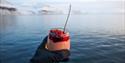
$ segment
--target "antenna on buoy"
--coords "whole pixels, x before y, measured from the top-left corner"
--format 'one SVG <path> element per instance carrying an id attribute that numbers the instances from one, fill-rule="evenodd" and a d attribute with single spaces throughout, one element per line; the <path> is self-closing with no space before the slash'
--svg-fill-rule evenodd
<path id="1" fill-rule="evenodd" d="M 71 3 L 69 6 L 69 10 L 66 21 L 64 27 L 64 34 L 66 29 L 66 28 L 68 20 L 69 20 L 69 18 L 71 11 Z"/>

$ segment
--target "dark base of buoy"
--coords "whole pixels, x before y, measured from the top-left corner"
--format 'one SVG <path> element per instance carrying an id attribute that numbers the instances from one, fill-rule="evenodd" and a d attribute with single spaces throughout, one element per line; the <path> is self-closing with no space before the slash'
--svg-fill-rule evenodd
<path id="1" fill-rule="evenodd" d="M 65 62 L 69 61 L 70 51 L 66 49 L 62 50 L 52 51 L 47 50 L 45 47 L 45 46 L 47 42 L 47 37 L 45 37 L 42 43 L 37 49 L 35 54 L 30 61 L 32 62 L 30 63 L 54 63 Z"/>

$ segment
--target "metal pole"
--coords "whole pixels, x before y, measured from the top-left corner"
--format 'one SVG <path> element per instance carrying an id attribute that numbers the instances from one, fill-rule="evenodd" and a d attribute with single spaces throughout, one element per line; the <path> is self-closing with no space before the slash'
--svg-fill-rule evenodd
<path id="1" fill-rule="evenodd" d="M 66 29 L 66 28 L 68 20 L 69 20 L 69 18 L 71 11 L 71 3 L 69 6 L 69 10 L 66 21 L 64 27 L 64 34 Z"/>

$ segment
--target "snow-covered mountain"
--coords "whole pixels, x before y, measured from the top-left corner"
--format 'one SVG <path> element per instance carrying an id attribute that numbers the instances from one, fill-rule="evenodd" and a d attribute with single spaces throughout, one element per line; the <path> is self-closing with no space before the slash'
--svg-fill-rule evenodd
<path id="1" fill-rule="evenodd" d="M 13 5 L 15 4 L 12 4 L 9 2 L 5 0 L 0 0 L 0 15 L 32 15 L 36 14 L 32 11 L 24 7 Z"/>
<path id="2" fill-rule="evenodd" d="M 40 10 L 39 8 L 38 13 L 41 14 L 64 14 L 62 9 L 60 9 L 56 7 L 54 7 L 50 5 L 44 5 Z"/>
<path id="3" fill-rule="evenodd" d="M 72 7 L 71 14 L 76 14 L 74 15 L 78 14 L 76 15 L 81 14 L 125 14 L 125 10 L 124 5 L 125 5 L 125 1 L 97 1 L 93 2 L 86 2 L 76 3 L 72 3 Z M 69 5 L 68 3 L 60 3 L 62 4 L 58 3 L 53 4 L 55 3 L 50 3 L 46 5 L 42 5 L 40 11 L 39 10 L 40 14 L 67 14 L 68 13 L 68 9 Z"/>
<path id="4" fill-rule="evenodd" d="M 8 0 L 7 1 L 5 0 L 0 0 L 0 14 L 7 15 L 37 15 L 52 14 L 66 14 L 68 13 L 68 9 L 69 5 L 68 3 L 45 3 L 37 2 L 32 5 L 31 3 L 28 3 L 24 1 L 24 3 L 22 4 L 17 5 L 17 3 L 13 3 L 12 5 L 12 2 Z M 100 1 L 98 2 L 86 2 L 76 3 L 72 3 L 72 7 L 71 14 L 114 14 L 123 13 L 121 14 L 125 13 L 125 10 L 124 5 L 125 1 Z"/>
<path id="5" fill-rule="evenodd" d="M 0 14 L 5 15 L 41 15 L 50 14 L 48 15 L 53 14 L 67 14 L 68 8 L 67 10 L 68 6 L 67 8 L 63 8 L 65 7 L 64 4 L 63 5 L 64 7 L 60 7 L 60 5 L 56 4 L 58 5 L 48 4 L 43 4 L 37 7 L 37 4 L 35 8 L 35 6 L 29 7 L 31 6 L 22 5 L 24 6 L 17 6 L 13 4 L 12 4 L 9 2 L 5 0 L 0 0 Z M 72 9 L 72 15 L 73 13 L 76 14 L 81 14 L 83 13 L 79 10 L 77 10 L 73 11 Z"/>
<path id="6" fill-rule="evenodd" d="M 64 6 L 64 3 L 62 8 L 61 5 L 57 4 L 59 5 L 47 4 L 45 5 L 43 5 L 38 11 L 39 14 L 41 15 L 46 14 L 50 15 L 51 14 L 55 14 L 53 15 L 58 14 L 68 14 L 69 6 L 67 5 L 68 6 Z M 71 14 L 84 14 L 86 13 L 80 10 L 78 10 L 72 9 Z"/>
<path id="7" fill-rule="evenodd" d="M 15 15 L 19 14 L 19 13 L 16 8 L 16 7 L 11 4 L 5 0 L 0 0 L 0 14 L 3 15 Z"/>

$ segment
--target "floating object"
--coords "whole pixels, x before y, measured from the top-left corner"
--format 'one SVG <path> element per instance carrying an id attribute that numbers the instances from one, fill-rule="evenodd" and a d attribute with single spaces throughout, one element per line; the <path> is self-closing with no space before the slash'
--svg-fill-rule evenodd
<path id="1" fill-rule="evenodd" d="M 68 32 L 64 32 L 63 30 L 59 29 L 54 29 L 50 30 L 48 37 L 47 45 L 46 48 L 51 51 L 53 51 L 65 49 L 70 50 L 70 37 Z"/>
<path id="2" fill-rule="evenodd" d="M 70 14 L 71 10 L 71 6 L 70 4 L 68 16 L 67 17 L 66 22 L 64 26 L 64 29 L 60 29 L 56 28 L 50 30 L 48 36 L 45 38 L 44 39 L 42 43 L 38 48 L 35 54 L 31 60 L 32 63 L 55 63 L 56 61 L 56 63 L 64 61 L 68 61 L 69 60 L 70 52 L 70 37 L 68 32 L 66 32 L 66 27 Z"/>

